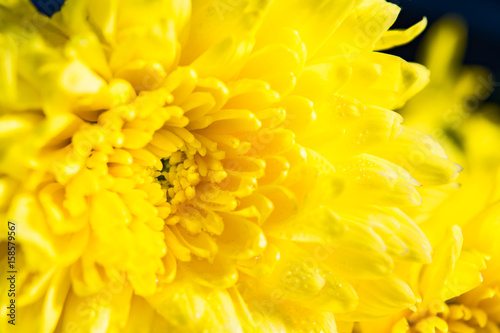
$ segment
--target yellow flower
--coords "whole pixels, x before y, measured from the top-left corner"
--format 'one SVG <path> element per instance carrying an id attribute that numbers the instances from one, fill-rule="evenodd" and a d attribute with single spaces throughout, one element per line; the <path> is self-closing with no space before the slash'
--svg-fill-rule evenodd
<path id="1" fill-rule="evenodd" d="M 406 310 L 396 315 L 383 318 L 376 321 L 361 323 L 362 332 L 426 333 L 445 332 L 500 332 L 500 249 L 496 240 L 500 236 L 498 227 L 500 196 L 498 188 L 500 172 L 500 125 L 490 117 L 500 111 L 497 105 L 486 105 L 476 110 L 491 90 L 491 79 L 485 70 L 477 67 L 461 67 L 460 61 L 465 41 L 465 30 L 462 24 L 454 18 L 446 18 L 437 23 L 428 33 L 424 51 L 424 63 L 433 73 L 430 84 L 401 110 L 411 127 L 422 129 L 439 140 L 450 154 L 465 167 L 457 181 L 462 185 L 458 191 L 425 189 L 422 193 L 423 202 L 430 202 L 424 210 L 414 210 L 408 213 L 421 221 L 420 226 L 428 237 L 434 249 L 432 264 L 414 267 L 405 273 L 414 290 L 418 290 L 420 300 L 415 310 Z"/>
<path id="2" fill-rule="evenodd" d="M 376 51 L 411 41 L 425 27 L 426 19 L 405 31 L 388 31 L 400 9 L 382 0 L 348 1 L 229 0 L 211 1 L 119 1 L 70 0 L 50 19 L 38 14 L 27 0 L 1 0 L 0 5 L 0 137 L 0 220 L 16 223 L 17 329 L 27 332 L 146 332 L 335 331 L 334 315 L 342 321 L 391 314 L 416 303 L 412 289 L 393 272 L 394 262 L 429 263 L 432 249 L 422 230 L 400 209 L 421 203 L 416 187 L 452 183 L 460 170 L 434 141 L 415 131 L 403 130 L 401 116 L 389 109 L 401 106 L 427 83 L 428 73 L 425 67 Z M 6 280 L 2 278 L 0 324 L 4 332 L 8 327 Z M 422 154 L 417 164 L 411 158 L 416 149 Z M 1 232 L 3 249 L 8 236 Z"/>

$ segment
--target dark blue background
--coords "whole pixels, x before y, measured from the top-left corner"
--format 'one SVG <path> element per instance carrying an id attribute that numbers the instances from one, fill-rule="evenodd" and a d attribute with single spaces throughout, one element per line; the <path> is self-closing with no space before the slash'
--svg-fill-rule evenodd
<path id="1" fill-rule="evenodd" d="M 37 7 L 38 11 L 46 15 L 50 16 L 54 13 L 58 11 L 64 2 L 66 0 L 31 0 L 33 4 Z"/>
<path id="2" fill-rule="evenodd" d="M 500 82 L 500 0 L 389 0 L 403 8 L 394 28 L 406 28 L 417 22 L 425 15 L 429 21 L 429 26 L 446 14 L 455 13 L 462 17 L 468 24 L 469 37 L 464 63 L 482 65 L 493 71 L 496 82 Z M 65 0 L 31 0 L 40 11 L 47 15 L 51 15 L 58 10 Z M 415 60 L 415 52 L 422 37 L 418 37 L 417 40 L 405 46 L 394 49 L 388 52 L 402 57 L 407 60 Z M 500 88 L 498 88 L 489 99 L 500 104 Z"/>
<path id="3" fill-rule="evenodd" d="M 493 72 L 495 81 L 500 83 L 500 0 L 471 0 L 467 1 L 447 0 L 388 0 L 391 2 L 398 4 L 402 9 L 400 14 L 394 26 L 396 28 L 406 28 L 417 22 L 424 16 L 428 18 L 430 26 L 438 19 L 448 14 L 457 14 L 465 21 L 468 27 L 468 42 L 464 62 L 465 64 L 485 66 Z M 422 35 L 409 44 L 386 52 L 400 56 L 407 60 L 415 60 L 415 56 L 416 50 L 421 41 Z M 497 85 L 496 89 L 489 100 L 500 104 L 500 86 Z"/>

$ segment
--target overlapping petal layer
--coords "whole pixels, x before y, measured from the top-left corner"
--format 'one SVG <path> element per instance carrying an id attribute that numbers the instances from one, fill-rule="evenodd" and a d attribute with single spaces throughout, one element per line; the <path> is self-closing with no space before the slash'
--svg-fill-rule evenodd
<path id="1" fill-rule="evenodd" d="M 420 204 L 419 186 L 451 184 L 460 170 L 433 141 L 401 126 L 402 118 L 390 109 L 400 106 L 426 84 L 429 74 L 423 66 L 372 50 L 407 42 L 421 30 L 423 22 L 405 31 L 387 32 L 400 8 L 381 0 L 351 1 L 120 1 L 67 0 L 61 11 L 49 19 L 38 14 L 27 1 L 0 1 L 1 51 L 0 88 L 6 93 L 0 101 L 0 150 L 1 218 L 15 220 L 19 229 L 18 265 L 25 268 L 19 273 L 19 323 L 25 331 L 67 331 L 78 327 L 83 331 L 228 331 L 335 331 L 335 319 L 356 320 L 388 315 L 415 304 L 415 292 L 394 269 L 396 263 L 429 263 L 432 247 L 422 230 L 403 211 Z M 42 308 L 30 321 L 21 317 L 33 308 Z M 35 25 L 29 35 L 20 21 Z M 413 163 L 416 146 L 422 163 Z M 1 293 L 2 308 L 9 300 Z"/>
<path id="2" fill-rule="evenodd" d="M 500 142 L 500 128 L 493 115 L 498 114 L 498 105 L 483 105 L 479 110 L 475 109 L 492 89 L 490 78 L 485 70 L 477 67 L 466 67 L 461 65 L 460 58 L 465 41 L 464 28 L 455 18 L 445 18 L 429 31 L 424 51 L 426 63 L 433 73 L 433 79 L 425 90 L 406 105 L 402 112 L 412 128 L 418 128 L 438 139 L 448 153 L 466 168 L 457 180 L 461 186 L 457 192 L 447 187 L 420 189 L 423 205 L 405 211 L 418 222 L 433 246 L 432 263 L 409 269 L 405 266 L 407 280 L 418 293 L 419 302 L 415 308 L 374 321 L 361 323 L 362 332 L 421 332 L 425 333 L 446 332 L 479 332 L 484 333 L 499 332 L 500 322 L 498 315 L 499 303 L 499 266 L 500 250 L 495 239 L 499 237 L 498 220 L 500 215 L 498 189 L 500 156 L 497 148 Z M 432 163 L 450 163 L 436 160 Z M 434 145 L 427 144 L 428 149 Z"/>

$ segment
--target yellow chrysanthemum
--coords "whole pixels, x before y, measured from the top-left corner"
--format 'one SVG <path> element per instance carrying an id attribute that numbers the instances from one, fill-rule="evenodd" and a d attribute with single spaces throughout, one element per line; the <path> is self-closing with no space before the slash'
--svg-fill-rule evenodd
<path id="1" fill-rule="evenodd" d="M 428 32 L 423 61 L 435 75 L 426 89 L 409 102 L 402 111 L 411 127 L 420 128 L 435 137 L 446 147 L 448 152 L 466 168 L 457 181 L 462 185 L 458 191 L 427 189 L 422 198 L 431 202 L 425 211 L 414 209 L 411 213 L 421 220 L 420 226 L 431 241 L 434 251 L 432 264 L 416 266 L 406 272 L 414 290 L 418 290 L 421 300 L 414 311 L 406 310 L 397 315 L 370 322 L 361 323 L 362 332 L 427 333 L 446 332 L 495 333 L 500 332 L 500 249 L 496 240 L 500 236 L 498 227 L 500 196 L 498 189 L 500 170 L 500 125 L 490 118 L 500 112 L 499 106 L 489 105 L 476 109 L 491 91 L 491 79 L 485 70 L 475 67 L 461 67 L 459 59 L 465 42 L 463 25 L 454 18 L 445 18 Z"/>
<path id="2" fill-rule="evenodd" d="M 422 231 L 401 209 L 421 203 L 416 186 L 453 183 L 460 168 L 446 158 L 442 149 L 425 135 L 401 128 L 402 117 L 389 109 L 399 107 L 427 83 L 428 73 L 424 67 L 375 51 L 408 42 L 425 27 L 425 20 L 405 31 L 388 31 L 400 9 L 382 0 L 343 1 L 209 1 L 119 1 L 67 0 L 61 11 L 49 19 L 37 13 L 27 0 L 0 1 L 0 111 L 0 152 L 0 220 L 16 222 L 17 329 L 24 332 L 148 332 L 335 331 L 334 313 L 339 322 L 391 314 L 416 303 L 412 289 L 393 272 L 394 262 L 425 263 L 431 260 L 431 246 Z M 2 279 L 0 328 L 8 329 L 6 281 Z M 416 163 L 411 155 L 417 150 L 422 158 Z M 2 248 L 6 248 L 6 233 L 1 233 Z"/>

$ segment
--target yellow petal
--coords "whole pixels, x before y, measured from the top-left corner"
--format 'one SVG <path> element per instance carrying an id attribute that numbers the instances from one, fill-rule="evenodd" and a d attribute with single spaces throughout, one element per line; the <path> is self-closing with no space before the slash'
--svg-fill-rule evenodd
<path id="1" fill-rule="evenodd" d="M 129 316 L 123 329 L 123 332 L 130 333 L 145 333 L 150 332 L 154 313 L 154 310 L 148 302 L 142 297 L 135 295 L 133 295 L 130 302 L 131 303 L 130 307 Z"/>
<path id="2" fill-rule="evenodd" d="M 49 231 L 49 227 L 40 206 L 35 198 L 26 194 L 14 196 L 10 210 L 7 215 L 12 216 L 12 220 L 17 221 L 22 225 L 18 226 L 23 229 L 23 235 L 24 249 L 29 267 L 39 267 L 48 264 L 47 259 L 54 260 L 62 264 L 72 262 L 81 256 L 87 244 L 89 237 L 89 228 L 84 228 L 79 232 L 58 236 Z"/>
<path id="3" fill-rule="evenodd" d="M 441 146 L 431 138 L 417 131 L 405 127 L 403 131 L 399 137 L 384 145 L 383 149 L 379 148 L 374 150 L 373 153 L 388 160 L 398 164 L 404 168 L 419 182 L 424 185 L 434 185 L 450 183 L 456 179 L 462 168 L 448 159 L 447 158 Z"/>
<path id="4" fill-rule="evenodd" d="M 338 238 L 347 229 L 342 223 L 337 215 L 332 211 L 326 207 L 321 206 L 316 210 L 308 211 L 299 215 L 290 218 L 284 221 L 268 221 L 263 227 L 265 233 L 278 238 L 301 242 L 314 242 L 329 243 Z"/>
<path id="5" fill-rule="evenodd" d="M 351 314 L 347 314 L 345 317 L 360 320 L 371 319 L 391 314 L 399 310 L 403 310 L 415 304 L 416 300 L 411 288 L 404 281 L 392 276 L 381 279 L 373 280 L 366 280 L 361 282 L 356 289 L 359 297 L 359 307 Z"/>
<path id="6" fill-rule="evenodd" d="M 355 197 L 359 200 L 381 205 L 398 206 L 405 205 L 410 206 L 420 204 L 421 200 L 420 196 L 414 187 L 419 184 L 402 168 L 385 160 L 366 154 L 360 154 L 352 159 L 349 163 L 338 167 L 336 174 L 343 182 L 343 191 L 342 196 L 339 200 L 348 200 L 343 198 L 351 198 Z"/>
<path id="7" fill-rule="evenodd" d="M 300 246 L 304 248 L 310 253 L 318 257 L 336 272 L 347 278 L 360 279 L 369 279 L 378 278 L 390 274 L 393 268 L 393 262 L 390 256 L 384 252 L 374 251 L 369 249 L 357 248 L 356 245 L 346 244 L 339 245 L 329 244 L 305 244 Z"/>
<path id="8" fill-rule="evenodd" d="M 404 243 L 404 252 L 399 254 L 393 253 L 393 255 L 397 255 L 402 259 L 427 263 L 431 263 L 432 246 L 423 231 L 405 214 L 400 210 L 395 208 L 377 207 L 371 207 L 360 210 L 355 207 L 346 206 L 339 210 L 340 216 L 349 219 L 355 218 L 359 223 L 360 220 L 379 234 L 386 245 L 387 240 L 383 233 L 379 233 L 383 228 L 390 238 L 391 234 L 397 237 L 400 241 Z"/>
<path id="9" fill-rule="evenodd" d="M 267 242 L 263 232 L 259 226 L 245 219 L 228 214 L 223 214 L 224 224 L 224 230 L 221 235 L 216 238 L 217 243 L 221 252 L 230 257 L 238 259 L 248 259 L 256 256 L 263 252 L 266 246 Z"/>
<path id="10" fill-rule="evenodd" d="M 351 10 L 349 14 L 338 28 L 328 40 L 318 56 L 322 56 L 336 54 L 350 54 L 373 50 L 376 42 L 389 28 L 395 21 L 400 9 L 397 5 L 381 0 L 371 0 L 369 1 L 361 1 Z"/>
<path id="11" fill-rule="evenodd" d="M 67 269 L 59 269 L 53 277 L 51 283 L 49 284 L 42 311 L 43 311 L 43 325 L 42 323 L 43 330 L 47 332 L 52 331 L 56 328 L 58 321 L 64 308 L 66 298 L 70 288 L 70 281 L 68 278 L 68 273 Z"/>
<path id="12" fill-rule="evenodd" d="M 447 280 L 445 288 L 443 291 L 443 299 L 450 299 L 458 296 L 480 285 L 483 280 L 480 271 L 486 269 L 486 264 L 484 256 L 477 252 L 471 249 L 463 249 L 461 252 L 452 273 Z"/>
<path id="13" fill-rule="evenodd" d="M 308 57 L 312 57 L 334 31 L 339 26 L 353 6 L 353 1 L 345 0 L 335 2 L 323 1 L 319 2 L 315 1 L 291 1 L 279 0 L 273 2 L 266 17 L 261 33 L 264 34 L 279 27 L 286 27 L 291 29 L 297 31 L 301 39 L 307 46 Z"/>
<path id="14" fill-rule="evenodd" d="M 247 259 L 241 259 L 237 261 L 238 269 L 239 270 L 251 276 L 256 277 L 268 276 L 273 272 L 278 261 L 280 257 L 279 251 L 277 247 L 269 243 L 263 253 L 253 258 Z"/>
<path id="15" fill-rule="evenodd" d="M 436 82 L 442 82 L 448 79 L 451 74 L 462 60 L 466 45 L 466 32 L 464 23 L 455 17 L 450 17 L 438 22 L 430 28 L 424 39 L 425 46 L 424 48 L 425 52 L 422 60 L 432 73 L 433 80 Z M 436 47 L 440 47 L 440 53 L 433 52 Z"/>
<path id="16" fill-rule="evenodd" d="M 454 226 L 448 230 L 443 241 L 435 249 L 433 257 L 433 263 L 426 266 L 423 272 L 420 284 L 420 288 L 423 296 L 423 306 L 435 299 L 442 299 L 442 289 L 445 285 L 447 280 L 453 271 L 460 254 L 462 246 L 463 238 L 461 229 L 457 226 Z"/>
<path id="17" fill-rule="evenodd" d="M 422 66 L 409 63 L 395 56 L 374 52 L 353 57 L 348 61 L 353 71 L 349 82 L 340 89 L 340 92 L 351 96 L 366 104 L 371 104 L 390 109 L 400 107 L 412 96 L 420 90 L 428 82 L 429 72 Z M 361 84 L 365 89 L 358 89 Z"/>
<path id="18" fill-rule="evenodd" d="M 346 312 L 352 310 L 357 305 L 357 298 L 356 293 L 350 285 L 338 275 L 333 273 L 329 270 L 318 260 L 289 241 L 275 241 L 272 243 L 279 248 L 280 254 L 280 259 L 272 275 L 268 279 L 263 279 L 262 283 L 271 291 L 279 292 L 282 299 L 287 299 L 305 305 L 310 308 L 320 311 Z"/>
<path id="19" fill-rule="evenodd" d="M 233 265 L 231 260 L 223 255 L 218 255 L 210 262 L 204 259 L 183 263 L 179 263 L 178 268 L 180 274 L 186 274 L 186 278 L 192 281 L 211 288 L 228 288 L 234 285 L 238 279 L 238 273 Z M 170 286 L 165 287 L 169 288 Z"/>
<path id="20" fill-rule="evenodd" d="M 422 20 L 410 27 L 404 30 L 397 29 L 386 31 L 377 41 L 374 47 L 375 50 L 384 50 L 409 43 L 415 38 L 423 32 L 427 25 L 427 19 L 425 16 Z"/>
<path id="21" fill-rule="evenodd" d="M 59 322 L 58 327 L 64 330 L 72 330 L 79 328 L 89 331 L 106 329 L 104 330 L 117 331 L 125 326 L 128 317 L 132 292 L 132 288 L 123 280 L 111 281 L 106 288 L 103 289 L 98 293 L 88 296 L 77 296 L 74 291 L 70 291 L 67 297 L 63 313 Z M 81 320 L 82 316 L 88 320 Z"/>

